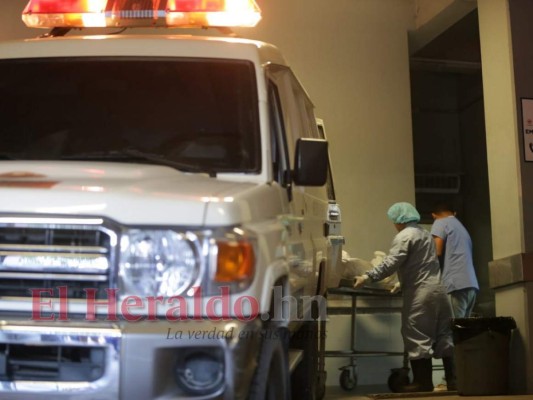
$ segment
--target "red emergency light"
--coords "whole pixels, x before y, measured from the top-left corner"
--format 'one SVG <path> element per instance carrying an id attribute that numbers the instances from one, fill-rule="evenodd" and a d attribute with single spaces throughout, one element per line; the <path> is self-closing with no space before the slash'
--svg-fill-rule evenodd
<path id="1" fill-rule="evenodd" d="M 22 18 L 27 26 L 35 28 L 72 28 L 95 27 L 151 27 L 155 26 L 178 27 L 253 27 L 261 20 L 260 10 L 254 0 L 30 0 L 23 12 Z"/>

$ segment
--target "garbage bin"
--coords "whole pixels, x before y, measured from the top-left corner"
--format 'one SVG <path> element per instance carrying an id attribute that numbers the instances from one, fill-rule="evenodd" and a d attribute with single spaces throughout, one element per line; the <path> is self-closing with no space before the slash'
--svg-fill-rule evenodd
<path id="1" fill-rule="evenodd" d="M 509 362 L 509 352 L 511 333 L 516 327 L 516 323 L 512 317 L 497 317 L 493 318 L 461 318 L 452 320 L 452 328 L 455 347 L 455 358 L 457 382 L 457 390 L 460 395 L 494 395 L 507 394 L 508 390 Z"/>

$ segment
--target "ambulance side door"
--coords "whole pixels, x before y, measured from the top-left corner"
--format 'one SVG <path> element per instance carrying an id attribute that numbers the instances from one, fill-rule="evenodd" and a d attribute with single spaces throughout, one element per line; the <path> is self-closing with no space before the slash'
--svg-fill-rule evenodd
<path id="1" fill-rule="evenodd" d="M 317 256 L 317 247 L 324 247 L 327 242 L 324 233 L 324 220 L 327 213 L 327 198 L 326 187 L 306 187 L 294 185 L 290 177 L 291 169 L 295 164 L 294 156 L 298 138 L 320 138 L 314 116 L 308 109 L 312 107 L 305 93 L 289 68 L 281 66 L 271 65 L 268 69 L 267 75 L 269 79 L 270 91 L 270 101 L 278 102 L 281 126 L 286 148 L 285 153 L 286 160 L 284 170 L 279 172 L 281 178 L 286 186 L 289 203 L 289 212 L 282 217 L 288 230 L 287 256 L 290 267 L 290 295 L 299 301 L 302 296 L 311 296 L 316 295 L 319 271 Z M 305 311 L 301 304 L 297 305 L 298 316 L 302 316 Z M 301 107 L 305 103 L 311 107 Z"/>

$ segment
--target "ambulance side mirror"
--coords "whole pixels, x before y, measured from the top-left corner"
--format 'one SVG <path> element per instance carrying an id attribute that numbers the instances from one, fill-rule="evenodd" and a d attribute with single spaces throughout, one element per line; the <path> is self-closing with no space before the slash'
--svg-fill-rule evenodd
<path id="1" fill-rule="evenodd" d="M 299 138 L 296 144 L 294 169 L 292 174 L 294 183 L 300 186 L 322 186 L 326 183 L 328 166 L 328 145 L 327 140 L 306 138 Z"/>

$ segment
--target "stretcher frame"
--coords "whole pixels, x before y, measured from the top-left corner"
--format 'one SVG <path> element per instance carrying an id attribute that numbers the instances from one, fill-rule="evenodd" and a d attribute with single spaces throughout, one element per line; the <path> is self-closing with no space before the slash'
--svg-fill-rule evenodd
<path id="1" fill-rule="evenodd" d="M 321 348 L 324 352 L 325 357 L 348 358 L 349 363 L 339 368 L 341 372 L 339 379 L 339 383 L 342 388 L 347 391 L 353 390 L 357 385 L 357 357 L 366 357 L 403 356 L 403 367 L 392 369 L 388 382 L 389 386 L 393 390 L 391 383 L 395 386 L 409 384 L 409 379 L 408 374 L 409 370 L 406 352 L 369 351 L 360 351 L 356 349 L 356 320 L 357 312 L 356 305 L 358 296 L 371 297 L 396 298 L 401 298 L 401 293 L 392 293 L 388 290 L 384 289 L 364 288 L 355 289 L 350 287 L 338 286 L 340 287 L 327 288 L 326 299 L 329 294 L 351 296 L 351 309 L 350 314 L 351 318 L 350 349 L 346 350 L 325 350 L 325 343 L 326 321 L 321 321 Z M 318 367 L 325 370 L 325 359 L 323 364 Z"/>

